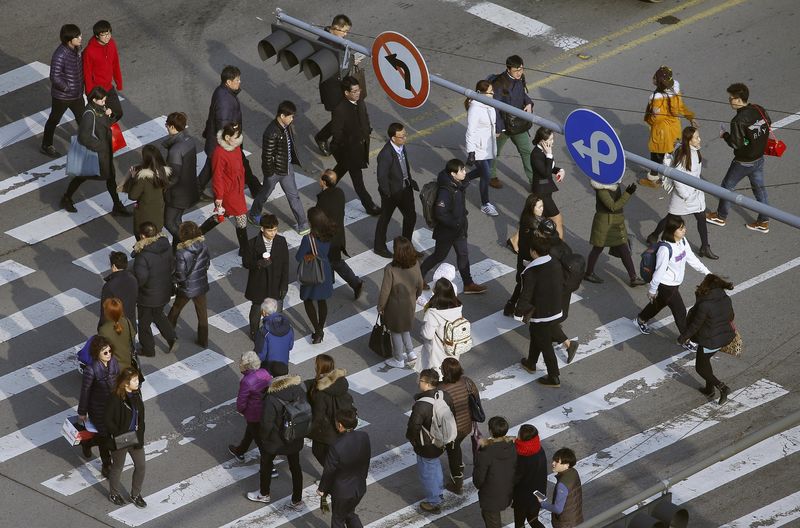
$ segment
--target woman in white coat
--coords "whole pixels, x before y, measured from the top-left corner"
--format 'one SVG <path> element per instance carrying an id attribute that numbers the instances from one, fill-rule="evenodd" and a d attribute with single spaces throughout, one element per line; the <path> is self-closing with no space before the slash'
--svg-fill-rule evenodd
<path id="1" fill-rule="evenodd" d="M 451 282 L 445 278 L 440 278 L 435 283 L 433 296 L 426 306 L 424 312 L 422 334 L 424 342 L 420 358 L 413 367 L 418 373 L 425 369 L 432 368 L 441 374 L 441 363 L 448 355 L 444 352 L 443 341 L 445 324 L 449 321 L 454 321 L 462 316 L 462 305 L 456 294 Z"/>
<path id="2" fill-rule="evenodd" d="M 705 213 L 706 207 L 704 194 L 701 190 L 665 177 L 662 184 L 670 196 L 668 208 L 668 215 L 659 222 L 654 231 L 648 236 L 647 243 L 651 244 L 657 241 L 669 216 L 681 216 L 690 214 L 695 216 L 699 235 L 701 240 L 701 246 L 698 252 L 699 256 L 715 260 L 720 258 L 712 252 L 709 244 Z M 701 141 L 699 131 L 694 126 L 689 126 L 683 129 L 680 144 L 672 155 L 667 154 L 664 162 L 697 178 L 701 179 L 702 157 L 700 153 Z"/>
<path id="3" fill-rule="evenodd" d="M 490 216 L 498 216 L 497 209 L 489 202 L 489 187 L 491 163 L 496 156 L 497 150 L 495 125 L 496 121 L 496 110 L 492 107 L 478 101 L 467 98 L 464 104 L 467 111 L 466 149 L 468 153 L 467 165 L 476 167 L 467 176 L 468 181 L 480 177 L 479 185 L 481 201 L 481 212 Z M 492 97 L 494 92 L 491 83 L 486 80 L 482 80 L 477 83 L 475 90 L 482 95 Z"/>

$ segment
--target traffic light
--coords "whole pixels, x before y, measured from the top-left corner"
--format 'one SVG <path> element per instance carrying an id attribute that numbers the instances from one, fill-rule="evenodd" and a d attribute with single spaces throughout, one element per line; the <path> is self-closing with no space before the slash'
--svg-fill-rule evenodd
<path id="1" fill-rule="evenodd" d="M 258 42 L 258 49 L 260 57 L 264 62 L 275 55 L 286 71 L 298 65 L 309 81 L 319 75 L 321 82 L 339 74 L 344 50 L 327 44 L 312 36 L 284 26 L 271 24 L 272 33 Z"/>
<path id="2" fill-rule="evenodd" d="M 687 528 L 689 516 L 686 509 L 672 503 L 672 493 L 666 493 L 645 505 L 640 507 L 635 511 L 612 523 L 606 525 L 602 528 Z"/>

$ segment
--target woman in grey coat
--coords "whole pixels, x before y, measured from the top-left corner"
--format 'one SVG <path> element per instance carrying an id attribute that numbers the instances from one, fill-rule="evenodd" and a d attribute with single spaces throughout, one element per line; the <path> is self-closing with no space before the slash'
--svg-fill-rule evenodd
<path id="1" fill-rule="evenodd" d="M 197 344 L 204 347 L 208 346 L 208 323 L 206 294 L 209 290 L 207 272 L 210 266 L 210 254 L 199 228 L 196 223 L 189 221 L 182 223 L 179 228 L 179 234 L 181 241 L 177 247 L 175 266 L 173 278 L 177 287 L 177 294 L 173 305 L 168 315 L 169 322 L 175 327 L 180 313 L 189 300 L 193 301 L 198 319 Z"/>

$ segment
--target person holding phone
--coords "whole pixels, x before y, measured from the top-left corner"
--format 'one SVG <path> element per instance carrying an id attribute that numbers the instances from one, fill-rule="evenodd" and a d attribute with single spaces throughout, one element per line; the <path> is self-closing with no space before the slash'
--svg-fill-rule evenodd
<path id="1" fill-rule="evenodd" d="M 574 451 L 568 448 L 562 448 L 554 453 L 551 466 L 556 476 L 556 484 L 552 501 L 541 499 L 540 495 L 535 494 L 542 508 L 552 513 L 552 528 L 565 528 L 577 526 L 583 522 L 582 507 L 582 486 L 580 476 L 574 467 L 577 461 Z"/>
<path id="2" fill-rule="evenodd" d="M 534 147 L 530 156 L 533 170 L 532 193 L 540 197 L 544 204 L 544 216 L 555 222 L 559 237 L 563 239 L 563 218 L 559 209 L 552 198 L 552 193 L 559 191 L 556 182 L 562 182 L 565 175 L 565 169 L 555 166 L 553 156 L 554 132 L 548 128 L 540 127 L 534 137 Z"/>

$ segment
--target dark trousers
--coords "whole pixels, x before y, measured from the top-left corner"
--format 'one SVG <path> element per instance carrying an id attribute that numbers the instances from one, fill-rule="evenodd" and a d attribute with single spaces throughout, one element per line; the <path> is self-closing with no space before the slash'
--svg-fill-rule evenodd
<path id="1" fill-rule="evenodd" d="M 260 439 L 259 435 L 260 427 L 260 422 L 249 422 L 248 420 L 243 438 L 235 449 L 236 453 L 242 455 L 248 451 L 252 442 L 255 442 L 260 449 Z"/>
<path id="2" fill-rule="evenodd" d="M 467 435 L 458 435 L 454 442 L 446 445 L 446 451 L 449 469 L 451 478 L 464 478 L 464 468 L 461 444 Z"/>
<path id="3" fill-rule="evenodd" d="M 641 321 L 646 322 L 652 318 L 662 309 L 666 306 L 670 308 L 679 334 L 683 334 L 687 326 L 686 317 L 686 308 L 683 300 L 680 294 L 679 286 L 671 286 L 660 284 L 657 291 L 657 296 L 654 301 L 649 303 L 639 314 L 638 316 Z"/>
<path id="4" fill-rule="evenodd" d="M 148 307 L 137 305 L 138 315 L 138 323 L 139 339 L 142 349 L 142 354 L 151 355 L 155 353 L 155 344 L 151 324 L 155 323 L 161 334 L 170 346 L 175 341 L 176 337 L 174 329 L 164 312 L 164 306 L 156 307 Z"/>
<path id="5" fill-rule="evenodd" d="M 706 383 L 706 389 L 710 389 L 722 385 L 719 379 L 715 377 L 711 363 L 711 359 L 715 354 L 717 352 L 710 353 L 706 353 L 701 345 L 698 345 L 696 356 L 696 363 L 695 368 L 697 373 Z"/>
<path id="6" fill-rule="evenodd" d="M 323 330 L 327 317 L 327 304 L 325 299 L 315 301 L 312 300 L 304 300 L 304 308 L 315 333 Z M 317 307 L 316 309 L 313 302 L 317 302 Z"/>
<path id="7" fill-rule="evenodd" d="M 411 241 L 416 221 L 416 214 L 414 202 L 414 193 L 412 188 L 409 186 L 400 192 L 390 196 L 385 195 L 381 195 L 381 212 L 376 225 L 373 248 L 377 250 L 386 248 L 387 229 L 395 209 L 399 208 L 402 215 L 402 236 Z"/>
<path id="8" fill-rule="evenodd" d="M 331 528 L 364 528 L 359 516 L 355 513 L 355 509 L 361 501 L 362 497 L 356 497 L 340 498 L 332 497 L 331 514 L 332 512 Z"/>
<path id="9" fill-rule="evenodd" d="M 182 220 L 182 216 L 185 210 L 184 208 L 177 208 L 169 205 L 165 205 L 164 214 L 164 225 L 167 230 L 172 236 L 172 243 L 173 251 L 175 251 L 180 241 L 179 238 L 179 227 Z"/>
<path id="10" fill-rule="evenodd" d="M 71 199 L 76 190 L 87 180 L 96 180 L 101 179 L 97 176 L 75 176 L 70 179 L 65 195 L 66 197 Z M 105 180 L 106 187 L 109 194 L 111 196 L 114 207 L 124 207 L 119 197 L 117 190 L 117 185 L 115 177 L 113 176 Z"/>
<path id="11" fill-rule="evenodd" d="M 489 511 L 481 509 L 481 514 L 486 528 L 502 528 L 501 515 L 501 511 Z"/>
<path id="12" fill-rule="evenodd" d="M 471 276 L 468 252 L 468 245 L 466 237 L 454 240 L 448 239 L 437 239 L 435 242 L 434 252 L 424 260 L 421 266 L 421 271 L 423 278 L 432 269 L 447 258 L 451 248 L 455 249 L 457 260 L 457 266 L 463 282 L 466 286 L 474 283 Z"/>
<path id="13" fill-rule="evenodd" d="M 249 162 L 244 153 L 244 147 L 243 145 L 241 151 L 243 164 L 245 172 L 245 183 L 250 191 L 251 196 L 255 197 L 261 189 L 261 183 L 253 172 Z M 204 192 L 212 177 L 211 157 L 213 153 L 213 147 L 211 152 L 206 151 L 206 161 L 198 176 L 198 188 L 201 194 Z"/>
<path id="14" fill-rule="evenodd" d="M 362 282 L 362 281 L 355 273 L 346 262 L 345 260 L 341 259 L 334 261 L 330 261 L 331 268 L 353 289 L 357 288 Z"/>
<path id="15" fill-rule="evenodd" d="M 123 113 L 120 100 L 116 89 L 112 88 L 108 93 L 106 100 L 106 107 L 112 110 L 112 119 L 116 122 L 122 119 Z"/>
<path id="16" fill-rule="evenodd" d="M 354 189 L 361 203 L 365 210 L 369 210 L 376 207 L 372 198 L 366 188 L 364 183 L 362 170 L 360 162 L 352 163 L 340 158 L 336 158 L 336 165 L 333 170 L 338 176 L 337 184 L 341 182 L 345 174 L 349 172 L 353 182 Z"/>
<path id="17" fill-rule="evenodd" d="M 302 497 L 302 470 L 300 465 L 299 452 L 287 455 L 286 456 L 289 465 L 292 481 L 292 489 L 291 502 L 299 502 Z M 273 464 L 276 454 L 265 453 L 260 446 L 260 491 L 261 495 L 269 495 L 271 483 Z"/>
<path id="18" fill-rule="evenodd" d="M 656 153 L 652 152 L 651 151 L 650 156 L 651 161 L 661 164 L 665 163 L 664 162 L 665 157 L 665 153 Z M 651 176 L 655 176 L 659 174 L 658 173 L 651 170 L 650 173 Z"/>
<path id="19" fill-rule="evenodd" d="M 530 339 L 528 359 L 528 365 L 534 368 L 539 358 L 540 354 L 543 355 L 548 375 L 552 377 L 557 377 L 560 373 L 557 361 L 552 344 L 552 328 L 558 324 L 557 320 L 548 322 L 531 322 L 529 326 Z"/>
<path id="20" fill-rule="evenodd" d="M 331 138 L 332 134 L 332 120 L 329 120 L 315 136 L 315 141 L 327 142 Z"/>
<path id="21" fill-rule="evenodd" d="M 111 453 L 112 463 L 109 473 L 109 481 L 110 493 L 120 495 L 120 481 L 127 454 L 129 453 L 134 464 L 134 469 L 132 477 L 132 483 L 129 494 L 133 497 L 141 494 L 142 485 L 144 481 L 146 468 L 146 461 L 143 447 L 135 448 L 130 447 L 116 450 Z"/>
<path id="22" fill-rule="evenodd" d="M 71 100 L 63 100 L 52 98 L 51 112 L 44 126 L 44 132 L 41 145 L 45 147 L 53 145 L 55 129 L 68 108 L 71 111 L 76 121 L 80 120 L 84 109 L 84 102 L 82 98 Z"/>
<path id="23" fill-rule="evenodd" d="M 706 220 L 705 211 L 702 212 L 692 213 L 696 220 L 698 233 L 701 240 L 701 246 L 709 246 L 708 233 L 708 229 Z M 651 235 L 656 239 L 662 233 L 668 218 L 672 217 L 681 218 L 681 217 L 677 215 L 668 214 L 660 220 L 655 229 Z"/>
<path id="24" fill-rule="evenodd" d="M 635 279 L 638 276 L 631 256 L 630 248 L 627 242 L 626 243 L 616 246 L 620 253 L 623 264 L 631 280 Z M 586 274 L 590 274 L 594 273 L 594 269 L 600 254 L 604 251 L 604 247 L 593 246 L 588 256 Z"/>
<path id="25" fill-rule="evenodd" d="M 331 446 L 318 441 L 312 441 L 312 454 L 320 465 L 324 467 L 328 452 Z"/>
<path id="26" fill-rule="evenodd" d="M 175 299 L 174 303 L 168 314 L 167 318 L 172 326 L 175 327 L 179 316 L 182 310 L 190 300 L 193 302 L 198 321 L 197 332 L 197 344 L 205 347 L 208 343 L 208 324 L 207 303 L 206 294 L 199 295 L 191 299 L 182 295 L 178 294 Z"/>
<path id="27" fill-rule="evenodd" d="M 517 506 L 513 507 L 515 528 L 524 528 L 526 519 L 531 528 L 544 528 L 544 525 L 538 520 L 538 516 L 540 509 L 538 501 L 534 499 L 535 504 L 532 504 L 530 508 Z"/>

